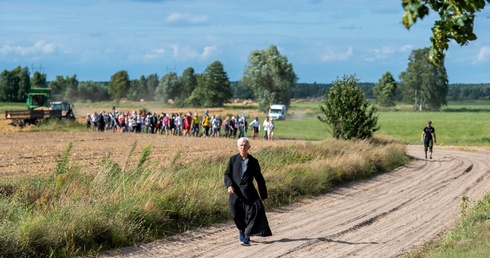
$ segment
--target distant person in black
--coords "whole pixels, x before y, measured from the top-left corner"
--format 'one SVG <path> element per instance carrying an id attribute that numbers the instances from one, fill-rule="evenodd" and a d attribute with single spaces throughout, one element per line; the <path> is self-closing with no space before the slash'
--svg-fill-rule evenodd
<path id="1" fill-rule="evenodd" d="M 435 129 L 436 128 L 432 127 L 432 122 L 430 121 L 428 121 L 428 125 L 424 128 L 421 136 L 421 140 L 424 144 L 425 159 L 427 159 L 427 154 L 428 150 L 430 154 L 430 159 L 432 159 L 433 148 L 433 144 L 436 143 L 436 136 Z"/>

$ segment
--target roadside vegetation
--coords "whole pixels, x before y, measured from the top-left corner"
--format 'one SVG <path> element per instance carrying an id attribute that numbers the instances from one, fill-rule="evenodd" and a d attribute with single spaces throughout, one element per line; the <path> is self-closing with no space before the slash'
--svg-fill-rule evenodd
<path id="1" fill-rule="evenodd" d="M 427 243 L 422 247 L 416 250 L 410 252 L 405 256 L 408 258 L 458 258 L 462 257 L 483 258 L 487 258 L 490 251 L 490 229 L 490 195 L 486 195 L 482 200 L 478 200 L 473 203 L 470 203 L 471 200 L 464 196 L 461 199 L 461 209 L 462 207 L 461 219 L 454 229 L 439 238 Z"/>

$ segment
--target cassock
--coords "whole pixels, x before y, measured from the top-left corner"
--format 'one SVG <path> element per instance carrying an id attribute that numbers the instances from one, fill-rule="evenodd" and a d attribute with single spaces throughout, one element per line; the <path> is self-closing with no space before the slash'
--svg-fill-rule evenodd
<path id="1" fill-rule="evenodd" d="M 234 193 L 229 195 L 229 204 L 232 217 L 238 229 L 244 231 L 246 236 L 270 236 L 272 235 L 265 212 L 264 206 L 261 200 L 268 198 L 266 185 L 258 160 L 249 154 L 245 161 L 238 153 L 229 159 L 228 165 L 224 177 L 224 182 L 227 188 L 232 185 Z M 253 181 L 255 178 L 259 192 L 255 187 Z"/>

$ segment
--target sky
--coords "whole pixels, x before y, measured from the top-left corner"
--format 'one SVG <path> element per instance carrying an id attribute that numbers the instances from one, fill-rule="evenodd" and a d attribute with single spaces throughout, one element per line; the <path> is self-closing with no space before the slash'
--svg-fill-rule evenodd
<path id="1" fill-rule="evenodd" d="M 222 62 L 230 81 L 237 81 L 242 78 L 250 53 L 275 45 L 293 66 L 300 83 L 330 83 L 346 75 L 354 75 L 362 82 L 378 82 L 385 72 L 390 72 L 398 82 L 400 72 L 406 70 L 410 53 L 414 50 L 430 46 L 431 29 L 436 17 L 434 11 L 407 31 L 401 23 L 403 12 L 400 0 L 218 0 L 17 0 L 0 0 L 0 71 L 11 70 L 19 66 L 29 68 L 31 75 L 36 71 L 46 73 L 48 82 L 59 76 L 75 76 L 80 81 L 110 81 L 111 76 L 120 70 L 126 70 L 131 80 L 156 73 L 160 78 L 171 71 L 181 75 L 186 68 L 193 67 L 196 73 L 204 73 L 207 66 L 216 61 Z M 479 38 L 463 47 L 452 41 L 446 56 L 445 65 L 450 83 L 490 83 L 490 5 L 477 15 L 474 30 Z"/>

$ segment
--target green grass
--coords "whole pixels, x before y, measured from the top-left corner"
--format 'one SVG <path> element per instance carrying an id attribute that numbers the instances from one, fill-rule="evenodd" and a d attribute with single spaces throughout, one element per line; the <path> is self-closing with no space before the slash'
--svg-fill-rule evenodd
<path id="1" fill-rule="evenodd" d="M 468 200 L 462 200 L 463 211 L 461 220 L 453 230 L 444 236 L 429 243 L 423 247 L 413 251 L 406 255 L 407 258 L 458 258 L 462 257 L 483 258 L 489 257 L 490 249 L 490 195 L 486 195 L 483 199 L 473 203 L 471 207 L 464 208 L 468 205 Z"/>
<path id="2" fill-rule="evenodd" d="M 387 112 L 379 112 L 379 120 L 380 130 L 375 134 L 392 137 L 400 140 L 407 144 L 420 144 L 420 138 L 423 128 L 427 125 L 427 121 L 431 120 L 436 131 L 438 145 L 455 145 L 470 146 L 474 145 L 479 146 L 490 145 L 490 117 L 490 112 L 395 112 Z"/>
<path id="3" fill-rule="evenodd" d="M 463 111 L 474 112 L 490 112 L 490 102 L 487 100 L 476 100 L 478 101 L 473 101 L 455 102 L 453 101 L 448 103 L 448 106 L 442 108 L 443 111 L 452 112 L 459 112 Z"/>
<path id="4" fill-rule="evenodd" d="M 328 138 L 330 138 L 330 135 L 327 130 L 328 129 L 327 125 L 314 118 L 307 118 L 303 120 L 291 120 L 289 119 L 281 121 L 275 121 L 274 137 L 277 139 L 305 140 L 310 141 L 316 141 Z M 263 136 L 263 132 L 261 132 L 261 136 Z"/>
<path id="5" fill-rule="evenodd" d="M 434 112 L 380 111 L 379 114 L 378 124 L 381 128 L 373 135 L 390 137 L 400 140 L 406 144 L 420 144 L 420 139 L 423 128 L 427 125 L 427 121 L 431 120 L 436 131 L 438 145 L 477 146 L 485 146 L 490 145 L 490 112 Z M 294 120 L 290 119 L 275 122 L 274 136 L 279 139 L 312 140 L 321 140 L 330 137 L 329 127 L 314 117 L 309 117 L 302 120 Z"/>

